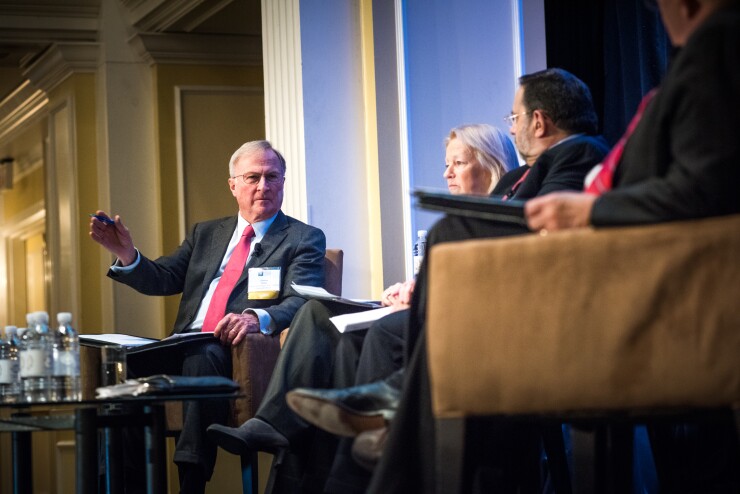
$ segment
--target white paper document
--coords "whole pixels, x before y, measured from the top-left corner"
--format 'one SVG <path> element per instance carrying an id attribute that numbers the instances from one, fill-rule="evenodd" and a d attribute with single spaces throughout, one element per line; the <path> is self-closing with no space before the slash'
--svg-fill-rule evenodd
<path id="1" fill-rule="evenodd" d="M 327 300 L 350 305 L 371 308 L 376 308 L 381 307 L 379 303 L 372 301 L 357 299 L 348 299 L 332 294 L 323 288 L 314 286 L 300 285 L 292 283 L 292 288 L 300 295 L 306 298 L 313 299 Z"/>
<path id="2" fill-rule="evenodd" d="M 393 312 L 393 307 L 385 307 L 376 309 L 340 315 L 329 318 L 340 333 L 365 329 L 369 327 L 375 321 Z"/>

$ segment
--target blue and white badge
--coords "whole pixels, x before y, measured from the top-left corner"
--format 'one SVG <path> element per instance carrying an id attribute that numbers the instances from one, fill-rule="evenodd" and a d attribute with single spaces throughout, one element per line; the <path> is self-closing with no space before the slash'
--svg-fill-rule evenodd
<path id="1" fill-rule="evenodd" d="M 260 268 L 250 268 L 248 271 L 248 299 L 253 300 L 263 300 L 276 299 L 279 297 L 280 289 L 281 267 L 262 267 Z"/>

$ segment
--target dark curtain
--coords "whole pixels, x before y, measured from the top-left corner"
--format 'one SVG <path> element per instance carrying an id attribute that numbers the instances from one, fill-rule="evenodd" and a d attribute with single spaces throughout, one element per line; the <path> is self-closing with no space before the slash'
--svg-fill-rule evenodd
<path id="1" fill-rule="evenodd" d="M 548 67 L 562 67 L 580 78 L 590 87 L 601 125 L 601 131 L 610 144 L 614 144 L 621 136 L 644 94 L 659 83 L 666 69 L 670 52 L 670 44 L 657 12 L 645 6 L 644 0 L 545 0 L 546 41 Z"/>

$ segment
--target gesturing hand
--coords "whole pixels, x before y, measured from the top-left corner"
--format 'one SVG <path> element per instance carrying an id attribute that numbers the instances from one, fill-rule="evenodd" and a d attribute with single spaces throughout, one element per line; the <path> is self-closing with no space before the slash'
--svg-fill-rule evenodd
<path id="1" fill-rule="evenodd" d="M 114 220 L 114 224 L 108 224 L 100 220 L 93 216 L 90 220 L 89 231 L 89 235 L 93 240 L 118 257 L 122 265 L 126 266 L 134 262 L 136 258 L 136 253 L 131 235 L 127 227 L 123 223 L 120 216 L 116 215 L 115 218 L 110 218 L 103 210 L 99 210 L 94 214 Z"/>

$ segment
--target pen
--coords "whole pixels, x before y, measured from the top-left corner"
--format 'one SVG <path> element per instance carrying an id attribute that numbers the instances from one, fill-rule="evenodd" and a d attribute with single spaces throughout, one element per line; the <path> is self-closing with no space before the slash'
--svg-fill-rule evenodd
<path id="1" fill-rule="evenodd" d="M 90 214 L 89 216 L 93 218 L 95 218 L 104 223 L 108 225 L 113 225 L 115 224 L 114 220 L 111 219 L 100 215 Z"/>

